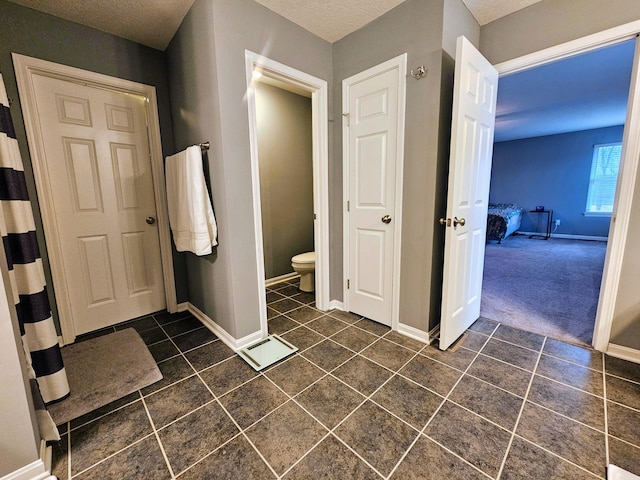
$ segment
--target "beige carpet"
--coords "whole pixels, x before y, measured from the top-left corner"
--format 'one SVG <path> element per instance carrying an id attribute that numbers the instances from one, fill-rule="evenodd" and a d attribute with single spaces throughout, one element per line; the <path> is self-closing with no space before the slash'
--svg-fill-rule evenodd
<path id="1" fill-rule="evenodd" d="M 67 398 L 47 407 L 56 425 L 62 424 L 92 411 L 162 379 L 162 375 L 150 352 L 138 333 L 132 327 L 117 332 L 63 347 L 62 354 L 71 392 Z"/>

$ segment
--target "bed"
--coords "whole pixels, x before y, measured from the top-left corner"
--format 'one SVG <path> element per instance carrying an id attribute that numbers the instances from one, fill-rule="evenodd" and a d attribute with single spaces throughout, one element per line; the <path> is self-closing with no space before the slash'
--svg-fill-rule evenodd
<path id="1" fill-rule="evenodd" d="M 514 204 L 490 204 L 488 205 L 487 224 L 487 241 L 492 240 L 497 240 L 499 244 L 507 237 L 519 229 L 524 209 L 518 205 Z"/>

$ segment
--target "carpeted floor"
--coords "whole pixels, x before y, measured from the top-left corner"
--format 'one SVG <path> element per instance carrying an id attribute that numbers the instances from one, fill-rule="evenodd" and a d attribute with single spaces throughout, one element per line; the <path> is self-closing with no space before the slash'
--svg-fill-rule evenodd
<path id="1" fill-rule="evenodd" d="M 481 312 L 481 316 L 515 327 L 571 343 L 586 345 L 591 344 L 607 242 L 558 239 L 540 240 L 517 235 L 509 237 L 500 244 L 490 241 L 486 246 Z"/>

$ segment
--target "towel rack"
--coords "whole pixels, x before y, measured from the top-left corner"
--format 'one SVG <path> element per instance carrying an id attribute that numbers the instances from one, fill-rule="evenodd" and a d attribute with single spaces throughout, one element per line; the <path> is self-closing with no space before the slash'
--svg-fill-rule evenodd
<path id="1" fill-rule="evenodd" d="M 205 151 L 210 149 L 210 142 L 207 141 L 207 142 L 200 143 L 199 145 L 202 150 L 206 150 Z"/>

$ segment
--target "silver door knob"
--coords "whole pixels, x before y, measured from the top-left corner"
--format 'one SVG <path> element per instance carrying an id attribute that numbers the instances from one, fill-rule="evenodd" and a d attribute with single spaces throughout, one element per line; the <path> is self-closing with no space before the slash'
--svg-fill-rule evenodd
<path id="1" fill-rule="evenodd" d="M 467 221 L 463 218 L 459 219 L 456 217 L 454 217 L 453 224 L 455 228 L 457 225 L 464 226 L 466 222 Z"/>
<path id="2" fill-rule="evenodd" d="M 389 224 L 391 221 L 391 217 L 388 215 L 386 215 L 382 217 L 381 221 L 386 224 Z"/>
<path id="3" fill-rule="evenodd" d="M 155 223 L 156 221 L 156 219 L 154 217 L 150 216 L 148 217 L 145 218 L 146 223 L 151 225 Z"/>

